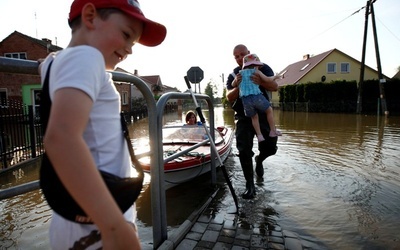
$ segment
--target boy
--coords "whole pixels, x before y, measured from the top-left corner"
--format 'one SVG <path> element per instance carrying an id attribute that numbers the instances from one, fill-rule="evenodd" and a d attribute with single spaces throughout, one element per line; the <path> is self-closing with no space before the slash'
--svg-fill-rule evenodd
<path id="1" fill-rule="evenodd" d="M 243 57 L 243 66 L 240 72 L 242 76 L 242 80 L 239 85 L 239 95 L 242 99 L 245 114 L 247 117 L 251 117 L 253 127 L 254 127 L 257 137 L 259 143 L 265 140 L 261 132 L 258 117 L 257 111 L 265 111 L 270 128 L 269 136 L 271 137 L 282 136 L 281 132 L 276 129 L 273 117 L 273 111 L 270 102 L 263 96 L 261 90 L 260 92 L 259 86 L 253 83 L 250 78 L 253 74 L 257 74 L 263 80 L 261 81 L 270 82 L 274 81 L 279 78 L 279 76 L 267 77 L 262 72 L 258 70 L 258 67 L 263 66 L 263 63 L 261 62 L 256 54 L 249 54 Z M 237 83 L 235 81 L 231 86 L 236 87 Z"/>
<path id="2" fill-rule="evenodd" d="M 54 212 L 50 226 L 50 246 L 54 249 L 141 249 L 134 222 L 137 215 L 134 205 L 123 214 L 113 199 L 97 170 L 102 170 L 123 177 L 128 177 L 133 175 L 127 146 L 121 131 L 120 112 L 120 97 L 113 84 L 111 74 L 105 70 L 112 70 L 132 52 L 132 47 L 136 42 L 148 46 L 158 46 L 166 37 L 166 28 L 162 25 L 145 18 L 136 0 L 74 0 L 71 6 L 68 21 L 72 31 L 72 37 L 67 48 L 55 54 L 49 55 L 43 63 L 41 69 L 41 75 L 45 76 L 51 61 L 53 61 L 50 72 L 49 90 L 52 104 L 44 140 L 46 152 L 60 180 L 74 199 L 92 220 L 95 224 L 80 224 L 69 221 Z"/>

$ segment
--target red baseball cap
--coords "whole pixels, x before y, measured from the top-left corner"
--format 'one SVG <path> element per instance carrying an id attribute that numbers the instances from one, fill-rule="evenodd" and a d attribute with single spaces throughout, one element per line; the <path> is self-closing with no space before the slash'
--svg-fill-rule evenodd
<path id="1" fill-rule="evenodd" d="M 143 31 L 141 36 L 138 42 L 143 45 L 152 47 L 161 44 L 165 38 L 166 34 L 166 27 L 161 24 L 148 19 L 144 15 L 140 8 L 140 3 L 136 0 L 74 0 L 71 6 L 69 17 L 68 21 L 70 22 L 81 15 L 81 12 L 84 5 L 88 3 L 92 3 L 97 9 L 106 8 L 114 8 L 118 9 L 131 16 L 143 22 L 144 24 Z"/>

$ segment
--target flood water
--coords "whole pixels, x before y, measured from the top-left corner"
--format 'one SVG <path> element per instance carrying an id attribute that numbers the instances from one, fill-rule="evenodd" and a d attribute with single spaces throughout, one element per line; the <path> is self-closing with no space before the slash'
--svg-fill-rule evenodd
<path id="1" fill-rule="evenodd" d="M 257 217 L 269 217 L 262 208 L 271 207 L 274 211 L 273 218 L 281 228 L 298 234 L 303 245 L 311 249 L 400 249 L 400 117 L 383 117 L 347 114 L 331 114 L 286 112 L 275 110 L 274 115 L 277 126 L 283 134 L 278 141 L 278 153 L 264 161 L 265 174 L 264 179 L 257 181 L 257 197 L 253 200 L 239 199 L 242 209 L 253 205 Z M 0 201 L 0 249 L 48 249 L 47 233 L 50 216 L 50 211 L 40 192 L 36 191 L 9 199 Z M 210 185 L 201 178 L 197 181 L 176 187 L 167 191 L 167 223 L 170 231 L 179 226 L 203 200 L 210 193 Z M 147 178 L 145 189 L 137 203 L 139 234 L 145 248 L 151 247 L 152 234 L 150 189 Z M 234 140 L 232 153 L 225 162 L 238 196 L 245 190 L 245 183 L 240 167 Z M 131 130 L 136 145 L 140 145 L 148 136 L 146 118 L 133 124 Z M 215 125 L 234 126 L 233 111 L 215 108 Z M 172 123 L 184 121 L 184 113 L 166 114 L 164 123 Z M 216 206 L 232 204 L 232 197 L 227 189 Z M 203 110 L 207 118 L 207 111 Z M 254 146 L 254 153 L 258 152 Z"/>

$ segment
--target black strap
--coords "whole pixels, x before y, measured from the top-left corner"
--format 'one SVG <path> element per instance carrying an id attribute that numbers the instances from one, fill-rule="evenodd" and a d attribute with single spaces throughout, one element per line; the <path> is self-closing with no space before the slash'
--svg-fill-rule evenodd
<path id="1" fill-rule="evenodd" d="M 142 167 L 135 154 L 132 146 L 131 143 L 129 132 L 129 130 L 126 124 L 126 122 L 123 114 L 121 111 L 120 115 L 121 119 L 122 131 L 127 142 L 128 148 L 131 158 L 131 160 L 133 164 L 138 172 L 139 175 L 144 176 Z"/>
<path id="2" fill-rule="evenodd" d="M 49 64 L 46 74 L 42 89 L 41 98 L 41 103 L 40 114 L 43 130 L 44 133 L 47 128 L 48 121 L 52 104 L 49 93 L 49 82 L 50 72 L 53 60 Z M 127 142 L 127 144 L 130 155 L 131 160 L 137 171 L 140 176 L 143 176 L 143 170 L 140 163 L 136 157 L 134 151 L 132 147 L 128 128 L 125 121 L 123 113 L 121 112 L 120 117 L 122 129 L 123 134 Z"/>
<path id="3" fill-rule="evenodd" d="M 51 101 L 49 93 L 49 79 L 50 71 L 53 61 L 51 61 L 48 67 L 43 85 L 41 95 L 40 117 L 42 125 L 42 129 L 43 133 L 46 131 L 51 107 Z"/>

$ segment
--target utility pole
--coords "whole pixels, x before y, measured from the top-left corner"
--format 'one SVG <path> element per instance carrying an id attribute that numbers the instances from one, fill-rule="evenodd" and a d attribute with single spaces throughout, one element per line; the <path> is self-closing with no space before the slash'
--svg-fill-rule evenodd
<path id="1" fill-rule="evenodd" d="M 358 86 L 358 90 L 357 109 L 356 113 L 360 114 L 362 110 L 362 89 L 364 80 L 365 62 L 366 45 L 367 39 L 368 23 L 369 9 L 370 3 L 371 2 L 367 1 L 366 6 L 365 20 L 364 31 L 363 43 L 362 54 L 361 65 L 360 72 L 360 76 Z"/>
<path id="2" fill-rule="evenodd" d="M 362 56 L 360 74 L 360 78 L 358 86 L 357 112 L 357 113 L 361 113 L 362 109 L 362 88 L 364 80 L 365 64 L 366 43 L 367 41 L 368 19 L 369 14 L 373 15 L 372 16 L 372 22 L 374 38 L 377 63 L 379 83 L 380 97 L 381 106 L 383 114 L 388 115 L 389 113 L 387 109 L 383 83 L 384 84 L 387 81 L 383 77 L 382 72 L 380 58 L 378 42 L 377 35 L 375 20 L 375 16 L 373 8 L 373 3 L 377 0 L 368 0 L 366 4 L 365 22 L 364 31 L 364 35 L 362 52 Z"/>
<path id="3" fill-rule="evenodd" d="M 375 1 L 371 1 L 371 4 L 370 9 L 371 7 L 372 23 L 373 31 L 375 44 L 375 48 L 377 64 L 378 73 L 379 81 L 380 99 L 381 103 L 382 113 L 386 115 L 386 116 L 390 113 L 388 112 L 386 103 L 384 87 L 383 84 L 387 81 L 383 77 L 381 65 L 380 56 L 379 50 L 377 33 L 376 26 L 373 4 Z"/>

